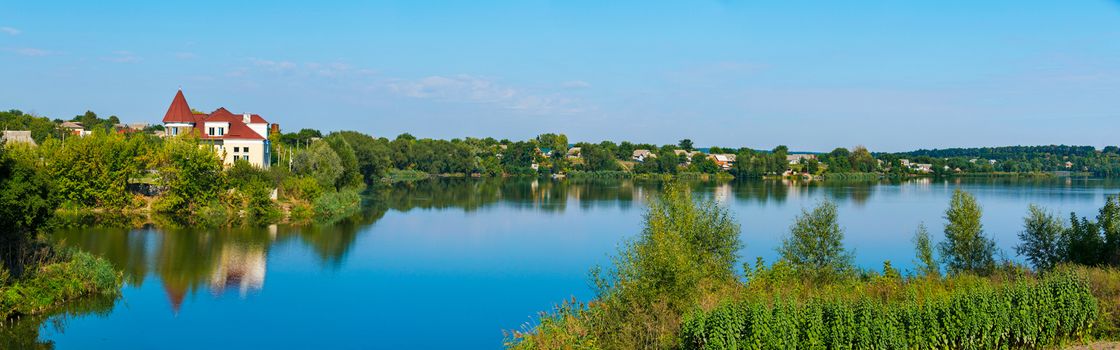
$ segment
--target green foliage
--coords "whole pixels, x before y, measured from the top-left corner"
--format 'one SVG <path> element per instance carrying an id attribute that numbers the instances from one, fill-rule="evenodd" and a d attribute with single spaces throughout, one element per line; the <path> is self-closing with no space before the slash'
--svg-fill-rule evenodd
<path id="1" fill-rule="evenodd" d="M 343 131 L 331 134 L 337 135 L 344 139 L 352 148 L 357 159 L 359 173 L 361 174 L 366 184 L 373 184 L 379 181 L 386 176 L 387 171 L 392 167 L 392 161 L 390 157 L 390 149 L 386 140 L 380 140 L 355 131 Z"/>
<path id="2" fill-rule="evenodd" d="M 727 211 L 712 201 L 697 202 L 692 199 L 688 190 L 678 183 L 670 183 L 659 197 L 650 201 L 645 227 L 640 235 L 626 244 L 614 258 L 611 270 L 593 270 L 593 279 L 598 289 L 600 307 L 588 315 L 595 326 L 586 336 L 608 348 L 647 348 L 666 344 L 658 335 L 674 333 L 676 321 L 683 312 L 695 306 L 703 290 L 700 286 L 717 286 L 735 283 L 736 279 L 732 271 L 736 253 L 741 246 L 738 226 Z M 656 324 L 662 329 L 651 329 L 648 324 Z"/>
<path id="3" fill-rule="evenodd" d="M 918 228 L 914 235 L 913 241 L 915 245 L 915 249 L 916 259 L 915 263 L 917 272 L 922 275 L 928 277 L 940 277 L 940 269 L 938 264 L 934 257 L 933 247 L 930 235 L 923 222 Z"/>
<path id="4" fill-rule="evenodd" d="M 0 320 L 19 315 L 30 315 L 44 312 L 63 303 L 86 295 L 95 294 L 118 295 L 122 280 L 122 273 L 115 270 L 109 262 L 84 252 L 65 253 L 55 262 L 43 265 L 29 277 L 20 279 L 9 285 L 0 283 Z"/>
<path id="5" fill-rule="evenodd" d="M 324 139 L 337 156 L 342 167 L 342 172 L 336 180 L 335 184 L 335 188 L 343 188 L 352 187 L 359 188 L 363 185 L 364 181 L 359 165 L 359 161 L 354 150 L 345 137 L 337 133 L 332 133 Z"/>
<path id="6" fill-rule="evenodd" d="M 166 142 L 160 171 L 162 183 L 167 189 L 164 193 L 153 205 L 153 209 L 159 212 L 185 214 L 192 212 L 203 204 L 217 200 L 220 192 L 226 188 L 226 181 L 221 160 L 217 156 L 210 147 L 199 145 L 198 140 L 188 137 L 172 138 Z"/>
<path id="7" fill-rule="evenodd" d="M 26 157 L 18 157 L 13 154 L 15 150 L 0 142 L 0 250 L 3 254 L 0 265 L 14 268 L 18 257 L 11 253 L 21 244 L 31 238 L 38 229 L 51 218 L 59 203 L 53 199 L 51 179 L 39 167 L 34 160 Z"/>
<path id="8" fill-rule="evenodd" d="M 1037 271 L 1048 271 L 1063 260 L 1060 243 L 1062 234 L 1066 230 L 1060 218 L 1036 205 L 1032 204 L 1029 208 L 1029 214 L 1024 220 L 1024 230 L 1018 234 L 1021 243 L 1014 248 L 1018 254 L 1025 256 Z"/>
<path id="9" fill-rule="evenodd" d="M 361 203 L 361 199 L 358 190 L 348 189 L 335 192 L 325 193 L 314 200 L 313 204 L 313 210 L 317 218 L 329 219 L 333 219 L 353 212 L 358 209 Z"/>
<path id="10" fill-rule="evenodd" d="M 0 111 L 0 130 L 26 130 L 31 131 L 32 138 L 35 142 L 40 144 L 49 138 L 61 138 L 64 134 L 53 121 L 48 118 L 23 113 L 22 111 L 13 109 L 8 111 Z"/>
<path id="11" fill-rule="evenodd" d="M 947 222 L 944 229 L 945 239 L 939 246 L 940 253 L 950 273 L 961 273 L 966 272 L 978 274 L 984 276 L 989 274 L 994 270 L 996 249 L 994 241 L 985 236 L 981 222 L 982 211 L 980 206 L 971 194 L 957 189 L 954 193 L 945 215 Z"/>
<path id="12" fill-rule="evenodd" d="M 113 133 L 104 133 L 99 131 L 85 137 L 71 137 L 64 140 L 51 139 L 42 143 L 38 150 L 39 156 L 44 159 L 49 176 L 53 179 L 56 185 L 54 193 L 60 201 L 72 203 L 83 206 L 119 209 L 130 205 L 132 196 L 127 191 L 128 179 L 137 177 L 154 162 L 152 141 L 146 135 L 126 136 Z"/>
<path id="13" fill-rule="evenodd" d="M 341 160 L 327 142 L 314 142 L 306 151 L 302 151 L 293 158 L 293 172 L 298 175 L 303 176 L 308 176 L 316 179 L 322 189 L 337 189 L 336 184 L 345 171 Z"/>
<path id="14" fill-rule="evenodd" d="M 686 317 L 680 333 L 682 349 L 777 349 L 782 348 L 877 349 L 950 348 L 956 349 L 1039 348 L 1057 345 L 1067 341 L 1084 339 L 1090 332 L 1099 312 L 1096 302 L 1086 282 L 1077 276 L 1064 274 L 1049 277 L 1037 282 L 1024 281 L 1001 286 L 983 284 L 958 290 L 946 295 L 934 295 L 903 300 L 882 301 L 867 297 L 848 299 L 821 298 L 803 301 L 780 298 L 773 300 L 747 300 L 723 304 L 710 311 L 697 311 Z"/>
<path id="15" fill-rule="evenodd" d="M 811 211 L 803 209 L 790 228 L 790 235 L 784 239 L 778 250 L 781 256 L 781 260 L 791 266 L 796 273 L 806 276 L 818 281 L 836 280 L 853 271 L 852 254 L 844 249 L 842 240 L 844 235 L 843 231 L 839 226 L 837 216 L 837 206 L 833 202 L 825 200 Z"/>

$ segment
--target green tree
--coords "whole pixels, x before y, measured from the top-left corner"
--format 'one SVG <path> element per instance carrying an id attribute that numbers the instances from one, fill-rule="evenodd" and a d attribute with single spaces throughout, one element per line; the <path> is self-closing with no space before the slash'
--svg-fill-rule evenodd
<path id="1" fill-rule="evenodd" d="M 915 263 L 917 271 L 923 275 L 929 277 L 940 277 L 940 269 L 938 264 L 934 257 L 933 248 L 931 237 L 923 222 L 919 226 L 914 236 L 913 241 L 915 245 L 916 259 Z"/>
<path id="2" fill-rule="evenodd" d="M 298 175 L 303 176 L 308 176 L 316 179 L 322 189 L 337 189 L 336 184 L 338 180 L 342 175 L 344 171 L 342 162 L 337 155 L 326 142 L 314 142 L 306 151 L 302 151 L 293 158 L 293 172 Z"/>
<path id="3" fill-rule="evenodd" d="M 384 177 L 392 166 L 391 153 L 387 140 L 381 139 L 375 139 L 367 135 L 354 131 L 341 131 L 336 133 L 346 140 L 348 144 L 352 147 L 357 159 L 359 171 L 367 184 L 372 184 L 378 181 Z"/>
<path id="4" fill-rule="evenodd" d="M 704 173 L 711 174 L 717 173 L 720 169 L 719 165 L 718 165 L 710 158 L 706 154 L 698 153 L 692 156 L 691 167 L 693 171 Z"/>
<path id="5" fill-rule="evenodd" d="M 51 218 L 58 205 L 51 194 L 52 190 L 52 181 L 32 157 L 16 157 L 8 146 L 0 141 L 0 263 L 17 276 L 22 274 L 21 258 L 23 254 L 22 249 L 37 230 Z M 28 150 L 27 154 L 35 154 Z"/>
<path id="6" fill-rule="evenodd" d="M 170 139 L 166 142 L 160 169 L 162 183 L 167 189 L 153 206 L 157 211 L 170 213 L 187 214 L 217 199 L 219 195 L 226 187 L 226 181 L 222 162 L 210 147 L 202 147 L 196 138 L 186 135 Z"/>
<path id="7" fill-rule="evenodd" d="M 678 146 L 683 150 L 688 151 L 690 152 L 694 150 L 693 140 L 689 139 L 683 139 L 679 141 Z"/>
<path id="8" fill-rule="evenodd" d="M 940 253 L 950 273 L 958 273 L 969 272 L 984 276 L 990 274 L 995 266 L 996 247 L 994 242 L 985 236 L 981 222 L 982 210 L 975 198 L 969 193 L 956 189 L 945 215 L 947 222 L 944 229 L 945 239 L 939 246 Z"/>
<path id="9" fill-rule="evenodd" d="M 843 242 L 844 233 L 838 223 L 837 207 L 835 203 L 825 200 L 812 210 L 803 209 L 790 228 L 790 235 L 785 238 L 778 249 L 781 260 L 787 263 L 800 274 L 811 277 L 818 281 L 827 281 L 839 278 L 853 270 L 853 255 L 843 247 Z"/>
<path id="10" fill-rule="evenodd" d="M 1098 224 L 1084 217 L 1079 219 L 1075 213 L 1070 213 L 1070 226 L 1062 237 L 1061 244 L 1062 255 L 1067 261 L 1083 265 L 1092 266 L 1103 264 L 1102 254 L 1104 245 L 1104 241 L 1099 232 Z"/>
<path id="11" fill-rule="evenodd" d="M 1029 207 L 1029 214 L 1024 220 L 1024 230 L 1018 234 L 1021 243 L 1014 248 L 1018 254 L 1026 256 L 1028 261 L 1039 271 L 1046 271 L 1057 265 L 1063 259 L 1060 247 L 1061 236 L 1066 229 L 1061 219 L 1055 215 L 1032 203 Z"/>
<path id="12" fill-rule="evenodd" d="M 1105 205 L 1099 211 L 1097 218 L 1097 224 L 1100 230 L 1104 240 L 1104 245 L 1102 250 L 1103 258 L 1107 264 L 1114 266 L 1120 266 L 1120 196 L 1107 196 Z"/>
<path id="13" fill-rule="evenodd" d="M 341 134 L 333 133 L 323 139 L 330 147 L 339 158 L 343 171 L 336 181 L 335 187 L 340 189 L 351 187 L 361 187 L 364 183 L 360 169 L 358 159 L 355 152 L 348 141 Z"/>
<path id="14" fill-rule="evenodd" d="M 686 187 L 676 182 L 669 184 L 659 196 L 651 200 L 645 218 L 645 227 L 637 237 L 627 242 L 615 257 L 610 270 L 595 269 L 592 274 L 604 312 L 598 316 L 605 327 L 596 334 L 603 342 L 603 348 L 656 348 L 665 346 L 654 330 L 642 329 L 643 318 L 657 312 L 675 318 L 696 307 L 702 290 L 699 286 L 715 286 L 735 283 L 734 264 L 736 253 L 742 246 L 740 239 L 740 228 L 728 211 L 713 201 L 695 201 Z"/>

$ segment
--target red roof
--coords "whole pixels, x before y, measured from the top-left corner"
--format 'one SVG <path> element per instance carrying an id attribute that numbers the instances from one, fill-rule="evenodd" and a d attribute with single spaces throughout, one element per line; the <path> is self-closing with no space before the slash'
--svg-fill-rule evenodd
<path id="1" fill-rule="evenodd" d="M 203 113 L 192 113 L 181 90 L 176 95 L 168 111 L 163 119 L 163 123 L 188 123 L 195 124 L 194 133 L 203 139 L 217 140 L 224 139 L 241 139 L 264 140 L 264 137 L 252 129 L 245 123 L 243 115 L 235 114 L 222 107 L 209 114 Z M 203 133 L 204 122 L 222 122 L 229 123 L 229 128 L 222 136 L 210 136 Z M 256 114 L 250 114 L 249 123 L 268 123 L 263 118 Z"/>
<path id="2" fill-rule="evenodd" d="M 163 118 L 163 123 L 191 123 L 195 122 L 196 118 L 192 112 L 181 90 L 179 90 L 175 96 L 168 110 Z"/>

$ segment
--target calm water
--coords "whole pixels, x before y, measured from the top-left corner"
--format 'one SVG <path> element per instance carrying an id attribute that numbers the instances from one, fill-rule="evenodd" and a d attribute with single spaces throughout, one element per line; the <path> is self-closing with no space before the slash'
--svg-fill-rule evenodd
<path id="1" fill-rule="evenodd" d="M 645 196 L 658 192 L 658 185 L 625 181 L 581 184 L 548 181 L 446 180 L 404 185 L 371 195 L 362 213 L 332 225 L 304 227 L 274 226 L 256 229 L 199 230 L 155 223 L 131 222 L 128 228 L 67 229 L 53 235 L 57 241 L 102 255 L 127 272 L 126 283 L 120 300 L 90 300 L 49 318 L 27 319 L 1 332 L 0 336 L 34 339 L 66 349 L 113 348 L 423 348 L 500 348 L 504 329 L 517 329 L 537 313 L 566 298 L 590 299 L 587 272 L 594 265 L 606 263 L 617 244 L 639 231 Z M 695 194 L 725 202 L 743 226 L 743 258 L 752 261 L 757 255 L 773 262 L 776 247 L 796 214 L 826 197 L 838 202 L 847 247 L 854 249 L 859 266 L 878 269 L 885 259 L 902 268 L 912 267 L 911 234 L 924 221 L 937 239 L 943 224 L 941 216 L 955 187 L 973 192 L 985 208 L 984 227 L 1011 259 L 1027 204 L 1039 203 L 1060 213 L 1094 214 L 1109 194 L 1120 193 L 1120 181 L 1072 179 L 1012 180 L 1004 179 L 829 185 L 774 182 L 694 183 Z"/>

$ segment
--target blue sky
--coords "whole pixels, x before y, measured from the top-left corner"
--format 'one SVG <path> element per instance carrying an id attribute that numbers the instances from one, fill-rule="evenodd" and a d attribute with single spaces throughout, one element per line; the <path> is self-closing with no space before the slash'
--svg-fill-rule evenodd
<path id="1" fill-rule="evenodd" d="M 490 136 L 522 140 L 544 132 L 564 132 L 574 141 L 623 140 L 669 144 L 687 136 L 700 145 L 771 147 L 783 143 L 796 150 L 828 151 L 833 147 L 863 145 L 880 152 L 935 147 L 1028 144 L 1120 145 L 1120 2 L 1099 0 L 777 1 L 384 1 L 380 2 L 212 1 L 4 1 L 0 7 L 0 106 L 64 119 L 89 109 L 127 121 L 159 121 L 179 85 L 193 107 L 209 111 L 223 105 L 235 112 L 257 112 L 288 130 L 310 127 L 328 130 L 351 129 L 389 138 L 406 131 L 420 137 Z"/>

